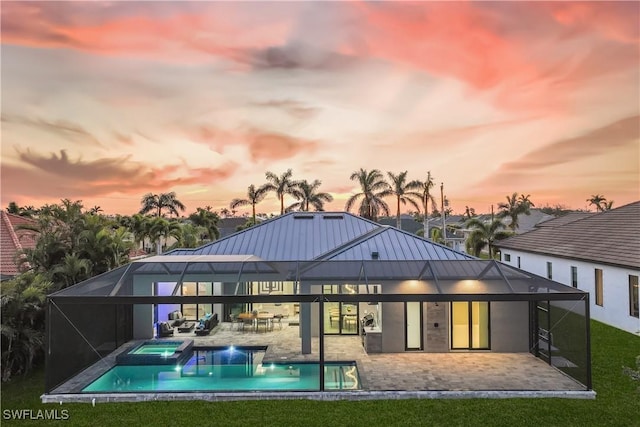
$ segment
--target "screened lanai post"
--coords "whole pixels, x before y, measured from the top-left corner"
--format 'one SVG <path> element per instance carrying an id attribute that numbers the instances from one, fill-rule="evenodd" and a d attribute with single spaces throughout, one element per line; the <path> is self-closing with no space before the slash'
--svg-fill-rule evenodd
<path id="1" fill-rule="evenodd" d="M 324 301 L 325 299 L 323 295 L 319 300 L 319 311 L 318 315 L 319 329 L 319 381 L 320 391 L 325 391 L 324 370 L 325 365 L 324 352 Z"/>
<path id="2" fill-rule="evenodd" d="M 311 329 L 312 331 L 311 322 L 311 303 L 307 302 L 301 302 L 300 304 L 299 323 L 301 340 L 302 354 L 312 354 L 312 342 L 311 335 L 312 337 Z M 311 284 L 302 282 L 300 285 L 301 294 L 311 294 Z"/>
<path id="3" fill-rule="evenodd" d="M 586 354 L 587 376 L 587 389 L 592 391 L 592 377 L 591 354 L 591 346 L 590 323 L 590 294 L 586 293 L 584 298 L 585 306 L 585 322 L 586 344 Z"/>

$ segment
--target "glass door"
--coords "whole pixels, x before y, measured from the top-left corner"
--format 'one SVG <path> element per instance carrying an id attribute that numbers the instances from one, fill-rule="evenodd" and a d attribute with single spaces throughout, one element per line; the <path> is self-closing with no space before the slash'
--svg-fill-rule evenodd
<path id="1" fill-rule="evenodd" d="M 464 302 L 453 302 L 451 312 L 451 342 L 452 349 L 490 349 L 489 317 L 489 302 Z"/>
<path id="2" fill-rule="evenodd" d="M 406 334 L 405 349 L 408 350 L 423 350 L 422 327 L 422 302 L 405 302 L 405 309 Z"/>
<path id="3" fill-rule="evenodd" d="M 324 334 L 354 335 L 358 335 L 359 313 L 358 303 L 325 302 L 324 307 Z M 357 293 L 357 285 L 323 285 L 323 294 L 352 294 Z"/>

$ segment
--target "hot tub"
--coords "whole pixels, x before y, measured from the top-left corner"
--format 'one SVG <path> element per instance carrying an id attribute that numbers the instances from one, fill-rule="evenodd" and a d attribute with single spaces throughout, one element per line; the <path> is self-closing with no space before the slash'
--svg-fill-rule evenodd
<path id="1" fill-rule="evenodd" d="M 133 346 L 115 357 L 117 365 L 177 365 L 189 360 L 192 354 L 193 340 L 170 341 L 160 340 L 155 341 L 146 341 Z"/>

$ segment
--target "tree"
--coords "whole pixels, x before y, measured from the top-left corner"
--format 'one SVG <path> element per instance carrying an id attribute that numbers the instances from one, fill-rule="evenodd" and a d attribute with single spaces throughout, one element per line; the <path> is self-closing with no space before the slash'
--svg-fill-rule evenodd
<path id="1" fill-rule="evenodd" d="M 90 209 L 89 213 L 95 215 L 99 214 L 99 213 L 103 212 L 103 210 L 99 205 L 95 205 Z"/>
<path id="2" fill-rule="evenodd" d="M 505 227 L 500 219 L 496 219 L 491 222 L 483 222 L 476 218 L 472 218 L 466 222 L 466 227 L 472 230 L 467 239 L 466 244 L 467 251 L 477 257 L 484 248 L 488 246 L 489 257 L 493 259 L 494 253 L 493 249 L 495 241 L 503 239 L 513 234 L 503 230 Z"/>
<path id="3" fill-rule="evenodd" d="M 264 186 L 257 189 L 252 183 L 247 189 L 247 199 L 241 199 L 237 198 L 232 200 L 230 204 L 230 209 L 235 209 L 239 207 L 251 205 L 252 207 L 252 217 L 254 224 L 256 220 L 256 205 L 262 201 L 265 197 L 269 190 Z"/>
<path id="4" fill-rule="evenodd" d="M 518 227 L 518 216 L 521 214 L 530 215 L 530 208 L 535 205 L 529 200 L 530 195 L 521 195 L 518 199 L 518 195 L 515 191 L 511 196 L 506 196 L 507 202 L 498 203 L 499 212 L 498 213 L 498 218 L 510 217 L 511 221 L 508 227 L 515 231 Z"/>
<path id="5" fill-rule="evenodd" d="M 376 169 L 369 171 L 362 169 L 351 174 L 350 179 L 359 183 L 361 191 L 348 199 L 345 206 L 345 210 L 350 211 L 355 204 L 360 201 L 358 212 L 360 216 L 375 221 L 381 213 L 385 215 L 389 215 L 389 208 L 383 198 L 392 195 L 389 184 L 385 181 L 381 172 Z"/>
<path id="6" fill-rule="evenodd" d="M 422 194 L 413 190 L 417 190 L 421 188 L 421 184 L 419 181 L 415 180 L 407 182 L 407 170 L 396 175 L 391 172 L 386 172 L 391 182 L 391 194 L 396 197 L 396 204 L 397 210 L 396 214 L 397 224 L 397 228 L 401 229 L 400 208 L 401 202 L 404 206 L 408 203 L 419 210 L 419 206 L 412 198 L 422 199 Z"/>
<path id="7" fill-rule="evenodd" d="M 280 212 L 281 215 L 285 213 L 284 202 L 284 196 L 287 194 L 292 196 L 294 192 L 299 186 L 299 182 L 292 180 L 292 171 L 290 168 L 280 176 L 268 171 L 265 175 L 268 182 L 261 187 L 267 192 L 275 192 L 280 202 L 281 211 Z"/>
<path id="8" fill-rule="evenodd" d="M 62 279 L 66 284 L 67 287 L 86 279 L 90 276 L 92 269 L 91 262 L 87 259 L 80 258 L 76 253 L 67 253 L 62 261 L 62 263 L 55 266 L 52 270 L 53 275 L 60 275 Z"/>
<path id="9" fill-rule="evenodd" d="M 177 239 L 180 239 L 181 228 L 179 223 L 175 221 L 169 221 L 163 218 L 157 217 L 148 222 L 148 227 L 147 234 L 152 242 L 152 243 L 156 245 L 156 254 L 158 255 L 162 254 L 163 242 L 163 238 L 166 242 L 167 238 L 172 236 Z"/>
<path id="10" fill-rule="evenodd" d="M 13 376 L 28 373 L 43 355 L 44 345 L 44 321 L 45 317 L 44 302 L 52 284 L 45 276 L 32 272 L 21 274 L 15 278 L 2 283 L 0 294 L 0 302 L 1 324 L 0 328 L 1 338 L 1 357 L 0 361 L 2 381 L 7 381 Z"/>
<path id="11" fill-rule="evenodd" d="M 217 213 L 212 211 L 209 209 L 205 209 L 198 207 L 195 213 L 192 213 L 189 217 L 189 219 L 194 225 L 202 228 L 206 237 L 210 242 L 220 237 L 218 226 L 220 219 Z"/>
<path id="12" fill-rule="evenodd" d="M 607 200 L 606 199 L 603 195 L 597 194 L 592 196 L 588 199 L 585 200 L 590 203 L 588 204 L 590 205 L 594 205 L 596 209 L 596 212 L 600 211 L 601 212 L 605 210 Z"/>
<path id="13" fill-rule="evenodd" d="M 474 208 L 467 206 L 465 206 L 465 213 L 464 213 L 462 221 L 464 221 L 472 218 L 476 216 L 476 213 Z"/>
<path id="14" fill-rule="evenodd" d="M 431 189 L 434 187 L 435 183 L 430 171 L 429 170 L 427 177 L 425 181 L 419 181 L 420 185 L 421 196 L 421 200 L 424 213 L 423 222 L 423 236 L 430 237 L 429 232 L 429 225 L 428 221 L 429 217 L 429 203 L 430 201 L 435 208 L 436 204 L 435 199 L 431 193 Z"/>
<path id="15" fill-rule="evenodd" d="M 603 204 L 603 211 L 611 210 L 613 206 L 614 201 L 612 200 L 611 200 L 604 203 Z"/>
<path id="16" fill-rule="evenodd" d="M 297 187 L 292 190 L 292 196 L 298 201 L 294 203 L 287 208 L 287 211 L 292 211 L 296 210 L 305 211 L 309 211 L 310 205 L 317 211 L 324 211 L 324 204 L 333 201 L 333 197 L 331 194 L 317 191 L 321 185 L 321 181 L 316 179 L 311 184 L 306 180 L 300 181 Z"/>
<path id="17" fill-rule="evenodd" d="M 162 216 L 162 211 L 167 210 L 171 214 L 179 216 L 179 210 L 184 212 L 185 208 L 183 203 L 178 200 L 175 192 L 156 194 L 148 193 L 144 195 L 141 201 L 142 207 L 138 213 L 145 214 L 155 210 L 155 216 L 159 217 Z"/>

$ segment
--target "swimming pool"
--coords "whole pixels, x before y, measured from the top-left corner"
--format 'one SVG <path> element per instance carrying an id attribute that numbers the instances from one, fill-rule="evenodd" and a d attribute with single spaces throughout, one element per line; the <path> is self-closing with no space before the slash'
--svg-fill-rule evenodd
<path id="1" fill-rule="evenodd" d="M 82 390 L 83 393 L 143 392 L 211 391 L 319 391 L 319 364 L 306 362 L 284 363 L 263 363 L 266 348 L 230 348 L 194 348 L 192 356 L 184 365 L 159 365 L 115 366 Z M 325 390 L 360 390 L 360 380 L 355 362 L 326 362 L 325 369 Z"/>

